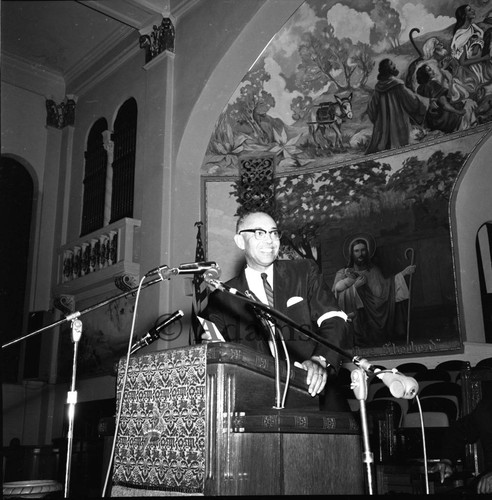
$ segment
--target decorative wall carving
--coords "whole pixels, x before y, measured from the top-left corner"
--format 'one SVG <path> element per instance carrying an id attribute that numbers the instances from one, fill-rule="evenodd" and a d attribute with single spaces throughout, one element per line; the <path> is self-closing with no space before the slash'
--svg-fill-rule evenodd
<path id="1" fill-rule="evenodd" d="M 174 52 L 175 48 L 174 44 L 175 38 L 175 30 L 171 18 L 163 18 L 160 26 L 154 25 L 152 33 L 140 35 L 139 42 L 141 48 L 145 49 L 146 55 L 146 63 L 165 51 Z"/>
<path id="2" fill-rule="evenodd" d="M 273 155 L 268 156 L 252 157 L 246 157 L 240 158 L 240 178 L 237 184 L 237 191 L 236 195 L 241 206 L 241 210 L 248 211 L 260 210 L 272 213 L 275 207 L 275 187 L 274 183 L 275 165 L 275 159 Z"/>
<path id="3" fill-rule="evenodd" d="M 47 99 L 46 102 L 47 116 L 46 125 L 60 129 L 62 129 L 66 126 L 74 126 L 75 122 L 75 115 L 76 101 L 74 97 L 67 95 L 64 101 L 58 104 L 52 99 Z"/>

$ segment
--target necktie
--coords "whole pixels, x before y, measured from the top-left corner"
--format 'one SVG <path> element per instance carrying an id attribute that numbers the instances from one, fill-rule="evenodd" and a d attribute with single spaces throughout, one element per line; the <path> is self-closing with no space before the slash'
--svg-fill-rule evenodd
<path id="1" fill-rule="evenodd" d="M 273 290 L 268 281 L 268 278 L 266 273 L 261 273 L 261 277 L 263 281 L 264 287 L 266 293 L 268 304 L 271 307 L 275 306 L 274 305 L 274 297 Z"/>
<path id="2" fill-rule="evenodd" d="M 273 290 L 271 286 L 268 281 L 268 277 L 266 273 L 261 273 L 261 276 L 266 294 L 268 303 L 269 306 L 273 308 L 274 304 L 274 295 Z M 274 346 L 274 340 L 270 339 L 268 343 L 273 356 L 276 358 L 276 346 Z M 269 322 L 272 335 L 274 336 L 276 330 L 274 324 Z"/>

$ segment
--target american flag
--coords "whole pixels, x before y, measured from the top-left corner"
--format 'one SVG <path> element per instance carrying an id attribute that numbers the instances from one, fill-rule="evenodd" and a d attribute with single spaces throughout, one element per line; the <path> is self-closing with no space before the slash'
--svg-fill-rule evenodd
<path id="1" fill-rule="evenodd" d="M 193 288 L 193 296 L 191 320 L 190 344 L 196 343 L 200 338 L 202 328 L 197 317 L 206 308 L 208 300 L 208 294 L 209 290 L 207 284 L 203 278 L 203 273 L 196 273 L 193 278 L 192 282 Z M 201 221 L 194 224 L 197 228 L 195 262 L 203 262 L 206 260 L 201 231 L 203 224 Z"/>

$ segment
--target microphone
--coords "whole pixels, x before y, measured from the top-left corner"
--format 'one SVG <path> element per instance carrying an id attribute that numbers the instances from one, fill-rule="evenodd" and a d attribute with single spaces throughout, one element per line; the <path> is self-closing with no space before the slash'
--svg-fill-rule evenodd
<path id="1" fill-rule="evenodd" d="M 160 331 L 164 329 L 173 322 L 184 315 L 183 310 L 178 310 L 149 331 L 149 332 L 132 346 L 130 354 L 132 354 L 141 348 L 149 345 L 159 338 Z"/>
<path id="2" fill-rule="evenodd" d="M 162 280 L 163 278 L 161 274 L 163 270 L 169 269 L 167 265 L 163 265 L 152 269 L 145 274 L 145 277 L 149 277 L 157 274 L 161 275 Z"/>
<path id="3" fill-rule="evenodd" d="M 383 381 L 384 385 L 388 387 L 391 393 L 395 398 L 412 399 L 416 396 L 419 388 L 416 380 L 399 372 L 395 369 L 392 370 L 376 371 L 376 376 Z"/>
<path id="4" fill-rule="evenodd" d="M 251 297 L 236 289 L 220 281 L 214 276 L 213 276 L 215 269 L 213 268 L 206 272 L 205 272 L 203 276 L 206 283 L 214 287 L 214 289 L 222 292 L 231 293 L 231 294 L 250 299 Z M 220 275 L 220 268 L 219 271 L 219 277 Z"/>
<path id="5" fill-rule="evenodd" d="M 188 263 L 181 264 L 176 268 L 172 270 L 174 274 L 193 274 L 208 271 L 214 270 L 218 272 L 218 278 L 220 275 L 220 269 L 216 262 L 194 262 Z"/>

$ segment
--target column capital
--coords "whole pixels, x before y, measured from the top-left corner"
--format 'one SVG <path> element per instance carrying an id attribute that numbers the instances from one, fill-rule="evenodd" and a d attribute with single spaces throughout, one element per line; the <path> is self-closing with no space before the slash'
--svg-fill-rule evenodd
<path id="1" fill-rule="evenodd" d="M 159 26 L 153 25 L 152 30 L 145 29 L 140 31 L 139 43 L 141 48 L 145 49 L 146 53 L 146 58 L 145 63 L 149 62 L 164 51 L 168 51 L 174 53 L 175 49 L 174 40 L 175 42 L 175 30 L 173 22 L 170 17 L 163 17 L 161 24 Z"/>

